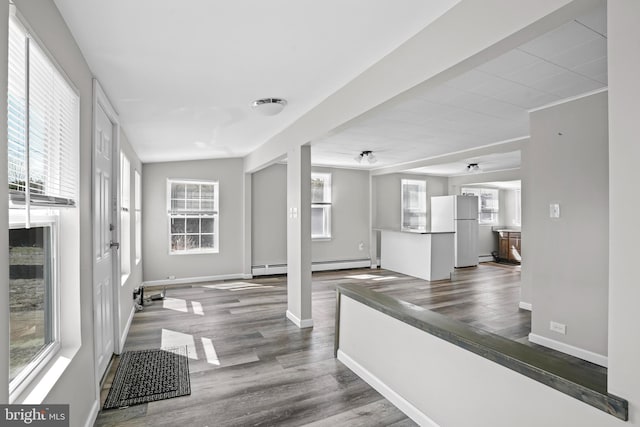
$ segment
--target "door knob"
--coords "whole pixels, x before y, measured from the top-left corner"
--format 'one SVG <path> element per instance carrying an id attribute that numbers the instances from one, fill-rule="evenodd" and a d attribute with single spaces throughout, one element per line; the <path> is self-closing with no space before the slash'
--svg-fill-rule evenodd
<path id="1" fill-rule="evenodd" d="M 120 248 L 120 244 L 119 242 L 115 242 L 111 241 L 110 244 L 110 248 L 114 248 L 118 249 Z"/>

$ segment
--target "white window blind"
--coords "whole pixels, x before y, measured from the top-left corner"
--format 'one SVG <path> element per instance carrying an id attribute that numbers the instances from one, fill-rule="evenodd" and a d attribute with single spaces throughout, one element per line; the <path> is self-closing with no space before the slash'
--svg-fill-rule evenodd
<path id="1" fill-rule="evenodd" d="M 51 61 L 16 18 L 11 17 L 9 27 L 8 96 L 8 180 L 11 204 L 25 205 L 28 213 L 30 206 L 75 206 L 77 197 L 76 156 L 74 149 L 78 132 L 79 98 Z"/>

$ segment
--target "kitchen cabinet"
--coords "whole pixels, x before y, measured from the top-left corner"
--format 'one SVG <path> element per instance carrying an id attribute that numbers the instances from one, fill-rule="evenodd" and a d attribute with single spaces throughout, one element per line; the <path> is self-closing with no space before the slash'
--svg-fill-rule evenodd
<path id="1" fill-rule="evenodd" d="M 502 262 L 503 261 L 520 264 L 521 260 L 521 231 L 505 230 L 496 230 L 498 234 L 499 245 L 498 246 L 498 256 Z"/>

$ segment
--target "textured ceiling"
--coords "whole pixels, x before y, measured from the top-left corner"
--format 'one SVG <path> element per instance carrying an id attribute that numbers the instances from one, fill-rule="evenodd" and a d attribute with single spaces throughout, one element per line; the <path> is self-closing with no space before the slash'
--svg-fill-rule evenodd
<path id="1" fill-rule="evenodd" d="M 312 153 L 313 163 L 347 167 L 377 168 L 459 151 L 529 135 L 528 110 L 606 87 L 607 83 L 606 12 L 602 7 L 576 19 L 440 86 L 424 91 L 415 90 L 410 96 L 388 108 L 382 108 L 355 123 L 314 142 Z M 422 172 L 454 176 L 468 163 L 474 160 L 480 163 L 484 170 L 519 167 L 519 153 L 510 157 L 502 154 L 475 159 L 461 158 L 459 163 L 426 168 Z M 379 160 L 375 165 L 357 164 L 353 161 L 354 155 L 363 150 L 373 150 Z"/>

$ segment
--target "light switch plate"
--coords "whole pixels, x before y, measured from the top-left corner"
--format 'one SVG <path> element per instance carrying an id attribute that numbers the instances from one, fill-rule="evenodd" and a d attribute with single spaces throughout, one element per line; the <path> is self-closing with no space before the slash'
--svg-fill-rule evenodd
<path id="1" fill-rule="evenodd" d="M 560 218 L 560 207 L 559 203 L 551 203 L 549 206 L 549 217 L 552 218 Z"/>

